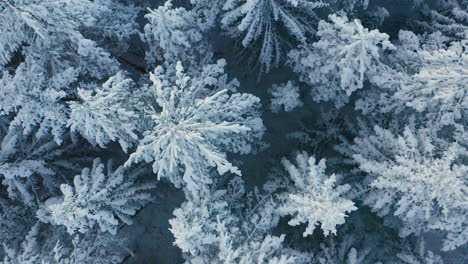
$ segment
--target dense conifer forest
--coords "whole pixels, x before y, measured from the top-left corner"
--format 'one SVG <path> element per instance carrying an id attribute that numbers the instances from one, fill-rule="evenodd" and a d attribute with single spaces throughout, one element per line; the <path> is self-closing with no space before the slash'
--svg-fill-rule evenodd
<path id="1" fill-rule="evenodd" d="M 415 264 L 468 264 L 468 0 L 42 0 L 0 0 L 0 264 Z"/>

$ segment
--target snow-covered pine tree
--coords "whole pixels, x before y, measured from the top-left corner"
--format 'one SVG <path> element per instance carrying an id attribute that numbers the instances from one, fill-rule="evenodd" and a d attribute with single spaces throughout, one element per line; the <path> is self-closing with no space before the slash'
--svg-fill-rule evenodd
<path id="1" fill-rule="evenodd" d="M 297 165 L 284 158 L 282 159 L 282 163 L 289 175 L 293 183 L 286 192 L 280 195 L 281 199 L 281 203 L 279 209 L 280 215 L 291 215 L 292 219 L 288 223 L 293 226 L 299 225 L 303 223 L 308 223 L 307 227 L 303 234 L 304 237 L 312 234 L 316 226 L 320 225 L 325 236 L 331 234 L 336 234 L 336 226 L 345 223 L 345 217 L 351 212 L 358 209 L 352 201 L 343 197 L 346 192 L 351 188 L 349 185 L 336 185 L 337 177 L 334 173 L 330 176 L 325 173 L 326 167 L 326 160 L 322 159 L 316 164 L 315 158 L 310 156 L 304 152 L 296 154 L 295 160 Z"/>
<path id="2" fill-rule="evenodd" d="M 5 253 L 3 260 L 0 260 L 0 264 L 36 264 L 41 263 L 46 264 L 78 264 L 85 263 L 108 264 L 121 263 L 130 252 L 126 247 L 127 239 L 106 233 L 101 233 L 94 230 L 84 236 L 79 236 L 69 237 L 64 229 L 42 224 L 38 221 L 31 229 L 21 242 L 18 247 L 12 247 L 4 245 Z"/>
<path id="3" fill-rule="evenodd" d="M 279 264 L 308 263 L 310 255 L 293 250 L 283 245 L 284 235 L 276 236 L 271 235 L 271 230 L 278 224 L 279 218 L 273 197 L 270 193 L 260 194 L 258 191 L 245 195 L 242 179 L 236 178 L 230 182 L 227 189 L 213 191 L 203 199 L 196 202 L 185 202 L 182 207 L 174 211 L 175 218 L 170 219 L 171 229 L 176 239 L 175 244 L 181 248 L 187 263 L 260 263 L 264 264 L 271 263 Z"/>
<path id="4" fill-rule="evenodd" d="M 133 254 L 127 246 L 128 242 L 126 238 L 118 235 L 114 235 L 107 233 L 103 233 L 96 230 L 83 235 L 77 235 L 65 243 L 60 240 L 57 241 L 53 250 L 53 260 L 50 264 L 78 264 L 82 263 L 105 264 L 110 264 L 121 263 L 129 256 Z M 62 234 L 63 237 L 66 234 Z"/>
<path id="5" fill-rule="evenodd" d="M 300 98 L 299 88 L 293 81 L 289 81 L 286 83 L 278 84 L 274 84 L 269 92 L 271 95 L 271 107 L 272 112 L 277 113 L 284 109 L 285 112 L 291 112 L 294 108 L 304 106 Z"/>
<path id="6" fill-rule="evenodd" d="M 148 191 L 156 186 L 152 183 L 140 184 L 136 183 L 137 177 L 145 171 L 142 169 L 132 171 L 126 170 L 122 165 L 113 172 L 111 159 L 107 165 L 107 173 L 104 166 L 99 159 L 95 159 L 91 169 L 87 168 L 83 169 L 81 175 L 75 176 L 73 187 L 67 184 L 60 185 L 64 197 L 54 197 L 45 202 L 44 207 L 38 211 L 38 217 L 44 222 L 49 222 L 55 225 L 62 225 L 67 228 L 67 232 L 71 234 L 80 233 L 86 233 L 91 230 L 94 226 L 98 225 L 103 233 L 107 231 L 115 235 L 120 224 L 118 219 L 127 224 L 133 223 L 131 217 L 150 200 L 151 197 Z"/>
<path id="7" fill-rule="evenodd" d="M 426 249 L 425 242 L 423 239 L 419 239 L 415 245 L 407 244 L 403 251 L 397 254 L 398 259 L 404 264 L 444 264 L 442 258 L 438 255 L 431 251 Z"/>
<path id="8" fill-rule="evenodd" d="M 196 201 L 194 200 L 184 202 L 181 207 L 174 210 L 174 217 L 168 221 L 171 226 L 170 230 L 175 238 L 174 244 L 180 248 L 186 260 L 199 258 L 202 260 L 206 258 L 216 250 L 218 238 L 216 233 L 217 225 L 217 219 L 221 219 L 227 223 L 237 220 L 230 214 L 229 205 L 224 199 L 225 191 L 212 191 L 209 196 L 205 196 L 203 200 Z"/>
<path id="9" fill-rule="evenodd" d="M 126 52 L 134 52 L 130 48 L 132 37 L 139 34 L 139 28 L 138 19 L 141 14 L 143 9 L 137 1 L 124 1 L 102 0 L 93 0 L 92 2 L 93 6 L 88 7 L 96 9 L 92 12 L 98 12 L 97 17 L 92 27 L 87 27 L 83 29 L 83 34 L 88 38 L 96 42 L 98 46 L 103 48 L 110 53 L 112 57 L 116 57 L 121 62 L 126 63 L 125 59 L 121 56 Z"/>
<path id="10" fill-rule="evenodd" d="M 190 2 L 197 17 L 197 23 L 200 28 L 203 32 L 208 32 L 216 27 L 218 22 L 218 18 L 222 15 L 224 6 L 227 0 L 190 0 Z"/>
<path id="11" fill-rule="evenodd" d="M 439 231 L 446 235 L 442 250 L 451 250 L 463 245 L 467 242 L 466 213 L 468 209 L 464 201 L 468 191 L 468 186 L 466 180 L 468 169 L 466 162 L 467 151 L 465 142 L 454 142 L 448 143 L 441 139 L 434 139 L 430 129 L 416 128 L 413 122 L 404 128 L 401 133 L 375 126 L 374 131 L 369 133 L 364 130 L 347 146 L 338 148 L 341 152 L 350 157 L 360 169 L 360 174 L 364 173 L 365 178 L 362 184 L 368 187 L 362 198 L 365 203 L 381 216 L 395 217 L 402 222 L 400 236 L 407 236 L 411 234 L 417 235 L 430 230 Z"/>
<path id="12" fill-rule="evenodd" d="M 223 8 L 226 12 L 221 20 L 222 26 L 229 34 L 235 38 L 241 38 L 243 47 L 256 50 L 258 54 L 258 58 L 256 57 L 255 62 L 259 62 L 262 71 L 268 72 L 273 68 L 279 66 L 283 59 L 285 46 L 291 45 L 291 41 L 298 43 L 305 44 L 308 36 L 315 31 L 312 22 L 317 19 L 315 11 L 327 5 L 325 1 L 293 0 L 227 0 Z"/>
<path id="13" fill-rule="evenodd" d="M 51 195 L 57 194 L 60 183 L 64 183 L 70 174 L 77 170 L 77 163 L 80 159 L 72 155 L 66 156 L 70 152 L 76 150 L 76 145 L 71 143 L 66 146 L 62 147 L 58 145 L 52 140 L 45 138 L 39 138 L 25 134 L 23 129 L 15 125 L 11 125 L 6 134 L 3 135 L 0 147 L 0 175 L 2 179 L 2 184 L 6 186 L 9 194 L 10 198 L 18 200 L 30 205 L 36 204 L 45 198 Z"/>
<path id="14" fill-rule="evenodd" d="M 78 95 L 81 100 L 69 103 L 70 113 L 68 124 L 72 132 L 77 131 L 92 144 L 105 148 L 108 143 L 112 141 L 118 141 L 125 152 L 135 143 L 138 138 L 136 133 L 138 117 L 134 110 L 130 108 L 129 100 L 133 97 L 131 90 L 134 86 L 134 82 L 130 79 L 125 77 L 124 72 L 119 72 L 107 81 L 100 87 L 93 90 L 87 89 L 78 89 Z"/>
<path id="15" fill-rule="evenodd" d="M 98 80 L 110 76 L 118 71 L 119 65 L 117 59 L 94 41 L 88 38 L 89 32 L 95 33 L 100 32 L 105 35 L 119 35 L 128 37 L 135 23 L 126 21 L 120 24 L 122 30 L 118 32 L 113 32 L 116 26 L 114 22 L 121 21 L 122 15 L 115 15 L 115 19 L 111 20 L 102 18 L 112 9 L 119 6 L 121 10 L 127 10 L 129 14 L 135 14 L 135 8 L 126 8 L 120 4 L 105 0 L 90 1 L 86 0 L 68 1 L 64 2 L 52 0 L 5 0 L 0 2 L 0 33 L 1 37 L 0 42 L 0 94 L 0 115 L 11 114 L 15 116 L 14 122 L 22 126 L 27 130 L 37 126 L 42 135 L 52 130 L 55 141 L 60 144 L 62 140 L 62 135 L 66 130 L 67 111 L 66 102 L 75 99 L 75 87 L 79 78 L 84 76 L 86 80 Z M 111 4 L 112 8 L 104 4 Z"/>
<path id="16" fill-rule="evenodd" d="M 14 115 L 13 124 L 23 127 L 25 133 L 30 133 L 34 130 L 38 138 L 46 135 L 50 132 L 54 136 L 54 140 L 60 144 L 63 140 L 63 135 L 66 131 L 67 110 L 63 101 L 67 100 L 67 91 L 73 83 L 77 81 L 78 73 L 76 69 L 72 67 L 62 69 L 62 71 L 56 74 L 50 75 L 47 70 L 48 61 L 44 58 L 48 56 L 29 57 L 15 69 L 14 75 L 4 70 L 1 76 L 0 81 L 0 115 Z"/>
<path id="17" fill-rule="evenodd" d="M 219 234 L 219 245 L 220 251 L 216 263 L 238 263 L 242 264 L 255 263 L 267 264 L 268 263 L 282 264 L 305 263 L 309 258 L 283 246 L 285 235 L 275 236 L 269 234 L 265 236 L 260 240 L 254 239 L 245 242 L 236 247 L 236 244 L 238 237 L 225 227 L 222 222 L 218 222 L 217 230 Z M 212 258 L 207 258 L 208 260 Z"/>
<path id="18" fill-rule="evenodd" d="M 148 44 L 149 48 L 146 54 L 146 60 L 151 66 L 157 63 L 155 62 L 174 63 L 180 60 L 186 64 L 193 63 L 203 62 L 203 55 L 207 55 L 207 49 L 208 43 L 202 43 L 202 33 L 199 27 L 195 11 L 187 10 L 182 7 L 173 7 L 172 1 L 166 1 L 164 4 L 153 10 L 149 9 L 145 17 L 148 21 L 144 28 L 144 32 L 141 35 L 142 40 Z"/>
<path id="19" fill-rule="evenodd" d="M 430 127 L 434 130 L 439 130 L 446 126 L 452 125 L 459 126 L 466 126 L 464 121 L 468 107 L 468 98 L 465 89 L 467 83 L 468 47 L 466 41 L 454 41 L 450 43 L 449 47 L 445 47 L 444 41 L 437 33 L 426 37 L 417 35 L 408 31 L 399 31 L 399 43 L 395 52 L 389 56 L 386 62 L 387 66 L 381 68 L 380 72 L 370 78 L 372 89 L 362 94 L 356 104 L 356 109 L 361 110 L 365 115 L 393 114 L 415 115 L 426 122 L 425 126 Z"/>
<path id="20" fill-rule="evenodd" d="M 206 185 L 212 182 L 208 169 L 216 168 L 218 173 L 222 175 L 228 171 L 240 175 L 240 171 L 226 159 L 226 152 L 245 154 L 249 153 L 253 150 L 253 146 L 262 136 L 264 128 L 259 115 L 260 99 L 250 94 L 234 92 L 239 84 L 236 78 L 228 83 L 224 68 L 227 63 L 223 60 L 219 60 L 216 64 L 206 65 L 200 73 L 190 76 L 184 72 L 182 64 L 178 62 L 174 73 L 169 70 L 166 72 L 159 66 L 151 76 L 153 84 L 151 93 L 155 96 L 155 107 L 148 107 L 147 111 L 151 117 L 153 124 L 144 134 L 135 152 L 131 154 L 125 166 L 142 161 L 153 162 L 153 171 L 161 178 L 167 178 L 177 187 L 184 186 L 190 193 L 196 195 L 202 189 L 206 189 Z"/>
<path id="21" fill-rule="evenodd" d="M 421 60 L 421 66 L 417 74 L 413 75 L 409 83 L 401 83 L 394 95 L 394 100 L 424 114 L 434 125 L 434 127 L 445 125 L 452 125 L 459 121 L 463 123 L 466 118 L 466 112 L 468 108 L 468 95 L 465 88 L 468 87 L 468 43 L 462 41 L 460 42 L 452 42 L 450 48 L 431 51 L 420 50 L 418 54 Z"/>
<path id="22" fill-rule="evenodd" d="M 398 261 L 396 256 L 404 247 L 409 239 L 402 239 L 390 228 L 382 225 L 382 220 L 377 216 L 373 214 L 365 207 L 360 207 L 358 211 L 354 212 L 345 223 L 337 228 L 337 234 L 326 236 L 323 240 L 314 235 L 314 241 L 308 244 L 297 242 L 298 245 L 306 245 L 314 254 L 313 264 L 334 264 L 338 263 L 349 264 L 403 264 Z M 318 245 L 313 242 L 319 242 Z M 300 240 L 300 237 L 295 238 Z"/>
<path id="23" fill-rule="evenodd" d="M 288 55 L 294 71 L 299 74 L 300 80 L 310 85 L 312 98 L 317 102 L 324 101 L 333 101 L 338 108 L 349 102 L 349 98 L 353 92 L 364 87 L 364 81 L 377 72 L 381 64 L 380 56 L 383 51 L 395 49 L 394 45 L 388 40 L 389 36 L 376 30 L 369 30 L 363 27 L 360 20 L 355 19 L 349 22 L 346 17 L 333 14 L 329 16 L 330 23 L 323 20 L 319 23 L 317 34 L 320 40 L 310 45 L 303 45 L 300 49 L 291 51 Z"/>
<path id="24" fill-rule="evenodd" d="M 0 58 L 1 65 L 6 65 L 20 48 L 27 47 L 22 53 L 27 56 L 37 48 L 46 46 L 52 48 L 59 43 L 70 43 L 69 47 L 84 58 L 90 56 L 96 59 L 102 56 L 109 56 L 106 52 L 98 54 L 103 51 L 95 45 L 93 41 L 83 36 L 80 27 L 92 27 L 96 24 L 101 12 L 106 11 L 110 8 L 103 4 L 111 2 L 104 0 L 95 1 L 85 0 L 81 0 L 62 3 L 51 0 L 5 0 L 0 3 L 2 11 L 0 17 L 1 25 L 0 30 L 3 37 L 0 43 L 2 50 Z M 63 56 L 57 53 L 56 56 Z M 100 62 L 105 62 L 101 58 Z M 84 65 L 84 67 L 89 67 L 89 65 Z"/>

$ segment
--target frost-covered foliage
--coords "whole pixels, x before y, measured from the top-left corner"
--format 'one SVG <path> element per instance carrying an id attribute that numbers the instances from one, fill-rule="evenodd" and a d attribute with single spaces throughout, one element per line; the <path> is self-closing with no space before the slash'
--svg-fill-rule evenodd
<path id="1" fill-rule="evenodd" d="M 258 57 L 257 61 L 261 64 L 262 70 L 269 72 L 272 67 L 277 67 L 282 60 L 284 47 L 290 40 L 294 40 L 299 43 L 305 43 L 309 34 L 315 31 L 311 20 L 316 19 L 315 10 L 328 5 L 323 1 L 295 0 L 227 0 L 223 8 L 228 12 L 224 14 L 221 22 L 223 27 L 231 36 L 242 38 L 242 46 L 246 48 L 253 48 L 258 51 Z"/>
<path id="2" fill-rule="evenodd" d="M 14 75 L 4 71 L 0 79 L 0 115 L 15 115 L 12 123 L 23 127 L 26 133 L 36 130 L 37 136 L 41 137 L 50 132 L 52 133 L 56 142 L 60 144 L 63 140 L 63 135 L 66 130 L 67 110 L 62 101 L 66 99 L 67 94 L 64 90 L 69 88 L 71 84 L 77 81 L 78 75 L 77 70 L 70 67 L 51 77 L 46 71 L 47 63 L 44 58 L 39 58 L 35 59 L 28 59 L 17 68 Z M 38 130 L 34 129 L 39 126 Z M 30 82 L 33 78 L 34 82 Z"/>
<path id="3" fill-rule="evenodd" d="M 448 48 L 444 45 L 444 39 L 438 34 L 432 34 L 426 37 L 418 36 L 411 32 L 405 31 L 399 31 L 399 44 L 396 51 L 388 60 L 389 66 L 384 68 L 379 74 L 372 77 L 370 81 L 373 85 L 373 92 L 368 92 L 366 97 L 359 99 L 356 103 L 356 108 L 360 110 L 365 114 L 381 112 L 399 114 L 411 111 L 426 119 L 434 129 L 439 129 L 444 126 L 449 125 L 462 124 L 467 107 L 466 88 L 467 42 L 452 42 Z"/>
<path id="4" fill-rule="evenodd" d="M 468 107 L 466 90 L 467 82 L 467 41 L 453 42 L 447 49 L 436 33 L 421 41 L 413 32 L 399 31 L 400 44 L 390 60 L 392 68 L 387 67 L 377 75 L 373 76 L 370 80 L 375 87 L 374 92 L 357 101 L 356 108 L 366 114 L 379 112 L 400 114 L 413 110 L 429 122 L 427 125 L 437 130 L 448 125 L 462 125 L 466 117 L 466 111 Z"/>
<path id="5" fill-rule="evenodd" d="M 125 239 L 109 235 L 105 233 L 101 234 L 94 232 L 84 236 L 76 236 L 71 239 L 63 237 L 64 233 L 62 229 L 56 230 L 51 230 L 51 227 L 36 223 L 31 229 L 18 248 L 14 248 L 6 246 L 4 248 L 6 253 L 4 259 L 0 261 L 3 264 L 35 264 L 39 263 L 50 264 L 76 264 L 85 263 L 108 264 L 118 263 L 122 261 L 129 252 L 125 246 Z"/>
<path id="6" fill-rule="evenodd" d="M 29 208 L 19 203 L 13 202 L 6 199 L 0 196 L 0 245 L 8 247 L 13 247 L 19 244 L 22 238 L 27 233 L 29 229 L 34 223 L 34 218 L 33 214 Z M 0 248 L 0 259 L 2 259 L 3 253 L 3 248 Z"/>
<path id="7" fill-rule="evenodd" d="M 293 70 L 298 73 L 301 80 L 311 86 L 311 94 L 313 99 L 318 102 L 323 101 L 333 101 L 339 107 L 348 102 L 349 98 L 353 92 L 364 87 L 364 81 L 371 76 L 376 73 L 381 63 L 380 59 L 381 53 L 385 50 L 391 50 L 395 48 L 389 41 L 389 36 L 376 30 L 369 30 L 363 27 L 359 20 L 348 21 L 346 17 L 335 15 L 330 15 L 329 19 L 332 23 L 321 20 L 316 34 L 321 39 L 310 46 L 307 45 L 298 50 L 294 50 L 289 53 L 289 60 L 293 67 Z"/>
<path id="8" fill-rule="evenodd" d="M 441 257 L 431 251 L 426 249 L 425 242 L 421 239 L 415 246 L 414 248 L 407 246 L 407 248 L 401 252 L 397 254 L 398 259 L 404 264 L 444 264 L 444 263 Z"/>
<path id="9" fill-rule="evenodd" d="M 70 144 L 66 147 L 59 147 L 56 143 L 45 138 L 38 138 L 25 134 L 23 129 L 13 124 L 3 136 L 0 148 L 0 175 L 2 180 L 2 184 L 6 186 L 10 198 L 24 202 L 31 205 L 36 203 L 49 195 L 56 194 L 58 190 L 58 186 L 63 183 L 69 173 L 77 169 L 76 159 L 72 156 L 67 157 L 63 155 L 76 148 L 75 144 Z"/>
<path id="10" fill-rule="evenodd" d="M 303 106 L 301 99 L 300 101 L 299 87 L 291 81 L 286 82 L 288 83 L 278 84 L 274 84 L 271 90 L 269 91 L 272 97 L 271 100 L 271 110 L 275 113 L 277 113 L 284 109 L 284 111 L 289 112 L 293 110 L 294 108 Z"/>
<path id="11" fill-rule="evenodd" d="M 271 194 L 248 193 L 246 201 L 241 200 L 245 195 L 243 184 L 239 179 L 235 179 L 229 183 L 228 189 L 215 191 L 198 203 L 190 202 L 185 202 L 182 207 L 174 211 L 175 218 L 170 219 L 171 229 L 176 239 L 175 244 L 181 248 L 187 263 L 269 263 L 273 264 L 306 263 L 311 260 L 309 255 L 287 248 L 283 244 L 285 235 L 275 236 L 269 234 L 279 221 L 279 216 L 275 210 L 276 205 Z"/>
<path id="12" fill-rule="evenodd" d="M 198 26 L 195 13 L 188 11 L 184 8 L 180 7 L 174 8 L 171 1 L 166 2 L 155 10 L 150 10 L 145 16 L 149 23 L 144 26 L 144 33 L 141 38 L 149 45 L 149 50 L 146 55 L 146 60 L 153 65 L 156 61 L 175 62 L 179 61 L 188 62 L 193 62 L 197 59 L 201 59 L 197 55 L 201 54 L 204 47 L 199 45 L 202 38 L 202 35 Z"/>
<path id="13" fill-rule="evenodd" d="M 126 165 L 142 161 L 153 162 L 153 171 L 158 174 L 158 178 L 168 178 L 176 187 L 185 186 L 193 195 L 212 182 L 208 169 L 215 167 L 220 176 L 228 171 L 237 174 L 241 174 L 239 169 L 226 159 L 226 152 L 245 154 L 252 152 L 252 145 L 262 136 L 264 128 L 259 115 L 260 102 L 258 98 L 249 94 L 235 92 L 238 85 L 237 80 L 227 81 L 227 76 L 224 72 L 225 60 L 219 60 L 216 64 L 208 65 L 204 67 L 202 72 L 195 76 L 190 76 L 185 73 L 181 63 L 177 63 L 176 72 L 165 71 L 159 66 L 151 76 L 153 83 L 152 87 L 158 109 L 149 109 L 154 127 L 145 132 L 135 152 L 131 154 Z"/>
<path id="14" fill-rule="evenodd" d="M 29 130 L 36 126 L 40 128 L 38 132 L 42 134 L 52 131 L 55 141 L 60 144 L 62 140 L 61 136 L 65 131 L 68 110 L 65 102 L 74 99 L 74 89 L 80 77 L 88 79 L 101 79 L 114 73 L 119 69 L 117 60 L 107 51 L 96 42 L 88 38 L 88 31 L 98 34 L 99 38 L 118 35 L 127 40 L 134 29 L 135 23 L 130 21 L 123 22 L 120 18 L 127 16 L 119 14 L 114 20 L 102 17 L 109 14 L 112 9 L 126 10 L 131 17 L 135 14 L 135 10 L 131 8 L 127 9 L 120 4 L 105 0 L 94 1 L 86 0 L 67 1 L 43 0 L 5 0 L 0 2 L 0 36 L 0 68 L 3 72 L 0 76 L 0 115 L 15 114 L 14 122 Z M 117 20 L 121 28 L 120 33 L 115 31 Z"/>
<path id="15" fill-rule="evenodd" d="M 119 72 L 108 80 L 102 86 L 94 90 L 84 89 L 78 89 L 78 95 L 82 101 L 78 102 L 70 102 L 70 116 L 68 123 L 72 132 L 77 131 L 93 145 L 98 145 L 103 148 L 111 141 L 118 141 L 125 152 L 138 138 L 135 132 L 136 128 L 135 122 L 138 118 L 137 114 L 128 107 L 128 100 L 132 95 L 131 90 L 133 87 L 133 81 L 125 77 L 123 73 Z"/>
<path id="16" fill-rule="evenodd" d="M 126 246 L 127 241 L 124 238 L 106 233 L 94 232 L 90 234 L 75 236 L 72 241 L 66 244 L 58 240 L 53 249 L 54 259 L 51 263 L 64 264 L 77 264 L 84 263 L 107 264 L 122 263 L 128 255 L 133 254 Z"/>
<path id="17" fill-rule="evenodd" d="M 279 237 L 268 235 L 262 240 L 256 241 L 246 242 L 238 247 L 234 248 L 233 244 L 237 239 L 232 232 L 224 227 L 222 223 L 218 223 L 218 231 L 220 235 L 220 252 L 218 256 L 220 262 L 216 263 L 240 263 L 244 264 L 251 263 L 265 263 L 283 264 L 304 263 L 304 260 L 300 259 L 288 250 L 284 250 L 282 244 L 284 240 L 284 234 Z"/>
<path id="18" fill-rule="evenodd" d="M 223 8 L 227 0 L 190 0 L 190 2 L 193 7 L 192 11 L 196 14 L 197 18 L 197 23 L 199 27 L 202 31 L 207 32 L 211 30 L 217 26 L 218 19 L 220 15 L 224 12 Z"/>
<path id="19" fill-rule="evenodd" d="M 439 9 L 432 9 L 425 5 L 420 11 L 423 17 L 418 21 L 416 21 L 415 26 L 418 29 L 428 32 L 442 32 L 446 36 L 456 39 L 466 39 L 468 36 L 468 2 L 464 1 L 439 1 Z"/>
<path id="20" fill-rule="evenodd" d="M 40 263 L 42 257 L 39 251 L 39 245 L 37 239 L 39 235 L 40 231 L 40 225 L 36 223 L 25 237 L 24 241 L 23 241 L 20 246 L 21 247 L 18 251 L 12 248 L 9 248 L 4 245 L 4 250 L 6 254 L 5 258 L 2 262 L 2 264 L 16 264 L 23 263 L 27 264 Z"/>
<path id="21" fill-rule="evenodd" d="M 420 51 L 419 54 L 422 65 L 418 73 L 411 77 L 411 83 L 402 83 L 399 87 L 394 96 L 394 100 L 414 109 L 419 112 L 425 113 L 429 119 L 442 125 L 446 125 L 453 124 L 457 121 L 466 119 L 466 111 L 468 108 L 468 96 L 467 92 L 468 82 L 468 47 L 466 42 L 453 42 L 451 46 L 447 49 L 441 49 L 433 51 Z"/>
<path id="22" fill-rule="evenodd" d="M 467 197 L 468 187 L 466 180 L 468 169 L 466 162 L 467 151 L 464 146 L 456 142 L 450 144 L 433 140 L 427 129 L 417 129 L 412 126 L 406 126 L 402 134 L 395 134 L 391 131 L 375 125 L 373 134 L 360 136 L 354 139 L 354 143 L 346 151 L 366 175 L 364 182 L 368 187 L 368 192 L 364 197 L 364 202 L 371 207 L 381 216 L 394 215 L 404 222 L 399 234 L 406 236 L 413 233 L 417 234 L 429 230 L 440 230 L 446 234 L 443 250 L 451 250 L 466 243 L 468 239 L 466 221 L 468 208 L 464 201 Z"/>
<path id="23" fill-rule="evenodd" d="M 0 4 L 2 11 L 0 16 L 0 20 L 4 26 L 2 27 L 1 32 L 2 38 L 0 42 L 2 49 L 0 56 L 0 60 L 3 65 L 9 62 L 14 53 L 26 44 L 30 45 L 27 50 L 34 50 L 34 47 L 41 47 L 60 48 L 54 46 L 59 43 L 69 43 L 70 48 L 79 55 L 96 59 L 101 59 L 108 55 L 96 46 L 95 42 L 85 37 L 82 33 L 80 27 L 91 27 L 96 26 L 101 15 L 111 8 L 103 4 L 120 5 L 103 0 L 96 1 L 82 0 L 59 2 L 52 0 L 3 0 Z M 101 31 L 106 31 L 110 34 L 117 34 L 112 30 L 102 30 L 102 25 L 99 25 Z M 103 20 L 99 22 L 103 25 Z"/>
<path id="24" fill-rule="evenodd" d="M 105 172 L 105 168 L 99 159 L 95 159 L 91 169 L 87 168 L 83 169 L 82 173 L 74 178 L 74 186 L 64 184 L 60 187 L 64 197 L 59 197 L 50 198 L 45 204 L 45 208 L 41 209 L 38 213 L 39 218 L 45 222 L 49 222 L 56 225 L 63 225 L 67 228 L 67 232 L 71 234 L 78 232 L 85 233 L 92 229 L 95 225 L 99 226 L 102 232 L 116 233 L 119 225 L 119 219 L 128 225 L 132 223 L 131 217 L 146 203 L 150 200 L 150 195 L 147 190 L 154 188 L 154 184 L 139 184 L 135 183 L 137 177 L 142 171 L 136 171 L 132 173 L 125 170 L 123 166 L 118 167 L 115 171 L 112 171 L 112 164 L 110 160 L 107 165 L 107 172 Z"/>
<path id="25" fill-rule="evenodd" d="M 217 192 L 213 192 L 210 197 L 205 197 L 204 201 L 200 203 L 193 201 L 188 201 L 183 203 L 182 206 L 174 211 L 174 218 L 170 220 L 171 230 L 175 238 L 175 244 L 185 253 L 187 258 L 203 254 L 210 254 L 210 247 L 216 247 L 216 241 L 220 239 L 216 236 L 217 218 L 225 220 L 227 222 L 228 220 L 233 221 L 232 217 L 229 213 L 228 208 L 228 203 L 222 200 L 224 194 L 221 190 Z"/>
<path id="26" fill-rule="evenodd" d="M 369 247 L 360 248 L 356 248 L 357 245 L 355 245 L 356 241 L 352 235 L 346 235 L 340 240 L 331 237 L 327 238 L 325 242 L 320 244 L 320 250 L 314 259 L 314 264 L 334 264 L 338 263 L 355 264 L 379 264 L 379 262 L 370 262 L 371 255 L 371 251 Z"/>
<path id="27" fill-rule="evenodd" d="M 130 45 L 131 38 L 139 33 L 138 24 L 137 20 L 143 9 L 142 7 L 135 6 L 134 1 L 124 1 L 102 0 L 93 0 L 93 6 L 88 7 L 94 7 L 99 12 L 99 16 L 96 20 L 93 26 L 84 29 L 84 35 L 96 42 L 100 46 L 106 49 L 109 53 L 118 55 L 128 50 Z"/>
<path id="28" fill-rule="evenodd" d="M 468 239 L 468 125 L 467 120 L 468 98 L 468 0 L 397 0 L 393 1 L 339 0 L 0 0 L 0 245 L 0 263 L 14 264 L 48 264 L 181 263 L 252 264 L 421 264 L 464 263 Z M 153 192 L 155 178 L 168 180 Z M 119 161 L 115 169 L 99 160 Z M 168 231 L 167 214 L 176 208 Z M 424 238 L 428 247 L 418 244 Z"/>
<path id="29" fill-rule="evenodd" d="M 295 160 L 298 165 L 295 165 L 285 158 L 282 159 L 282 163 L 292 180 L 294 185 L 289 188 L 290 190 L 284 195 L 282 204 L 279 208 L 279 212 L 283 215 L 292 215 L 293 217 L 288 223 L 293 226 L 308 222 L 308 225 L 302 236 L 307 236 L 312 234 L 316 226 L 320 224 L 325 236 L 331 234 L 336 234 L 336 226 L 344 224 L 347 214 L 357 209 L 352 201 L 342 197 L 350 189 L 349 185 L 336 185 L 337 178 L 334 174 L 329 176 L 325 173 L 326 167 L 326 160 L 322 159 L 316 164 L 315 157 L 310 157 L 307 153 L 303 152 L 297 154 Z"/>

